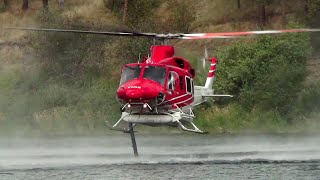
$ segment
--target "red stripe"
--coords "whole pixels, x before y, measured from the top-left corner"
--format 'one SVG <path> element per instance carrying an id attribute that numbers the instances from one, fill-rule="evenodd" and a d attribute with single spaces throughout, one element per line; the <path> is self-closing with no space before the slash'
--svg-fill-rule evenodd
<path id="1" fill-rule="evenodd" d="M 212 64 L 216 64 L 217 62 L 217 61 L 214 57 L 210 59 L 211 63 Z"/>
<path id="2" fill-rule="evenodd" d="M 214 66 L 216 65 L 212 66 L 211 65 L 210 70 L 215 70 L 216 66 Z"/>
<path id="3" fill-rule="evenodd" d="M 213 77 L 215 73 L 216 72 L 209 72 L 208 75 L 208 77 Z"/>

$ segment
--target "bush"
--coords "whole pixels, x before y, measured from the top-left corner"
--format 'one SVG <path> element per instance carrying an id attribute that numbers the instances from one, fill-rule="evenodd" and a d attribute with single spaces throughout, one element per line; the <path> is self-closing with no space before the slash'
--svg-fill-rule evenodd
<path id="1" fill-rule="evenodd" d="M 297 93 L 301 90 L 303 81 L 306 75 L 306 61 L 309 55 L 310 47 L 308 39 L 308 35 L 302 34 L 289 34 L 276 37 L 266 36 L 260 38 L 255 42 L 246 43 L 245 47 L 242 43 L 237 43 L 221 51 L 218 55 L 220 61 L 219 68 L 223 70 L 217 72 L 217 80 L 215 83 L 217 90 L 236 95 L 239 99 L 241 105 L 248 110 L 252 110 L 256 108 L 266 110 L 276 110 L 283 114 L 287 114 L 296 102 Z"/>
<path id="2" fill-rule="evenodd" d="M 318 112 L 320 109 L 320 84 L 319 82 L 315 82 L 315 83 L 308 85 L 302 89 L 300 95 L 299 93 L 297 108 L 296 110 L 302 114 L 307 115 L 313 112 Z"/>

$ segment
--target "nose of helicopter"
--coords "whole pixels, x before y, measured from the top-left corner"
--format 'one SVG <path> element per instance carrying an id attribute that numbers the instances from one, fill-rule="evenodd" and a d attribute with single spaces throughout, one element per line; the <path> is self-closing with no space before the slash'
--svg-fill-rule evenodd
<path id="1" fill-rule="evenodd" d="M 140 89 L 128 89 L 125 93 L 126 98 L 129 99 L 139 99 L 144 98 L 143 93 L 144 92 Z"/>
<path id="2" fill-rule="evenodd" d="M 134 79 L 136 80 L 132 80 L 125 83 L 120 86 L 117 91 L 117 97 L 121 99 L 126 101 L 135 100 L 148 100 L 156 98 L 162 90 L 162 86 L 159 84 L 153 81 L 144 79 L 140 80 L 138 79 Z"/>

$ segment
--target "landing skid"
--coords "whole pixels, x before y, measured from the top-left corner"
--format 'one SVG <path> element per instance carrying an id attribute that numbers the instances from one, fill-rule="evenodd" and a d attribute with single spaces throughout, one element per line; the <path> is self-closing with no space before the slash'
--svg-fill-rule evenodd
<path id="1" fill-rule="evenodd" d="M 192 121 L 195 117 L 193 112 L 191 108 L 190 108 L 188 113 L 183 112 L 177 105 L 175 105 L 178 111 L 174 111 L 171 113 L 165 113 L 170 116 L 175 120 L 172 122 L 176 122 L 181 130 L 196 133 L 202 134 L 206 134 L 209 132 L 205 132 L 199 129 Z M 192 125 L 193 129 L 192 129 L 185 127 L 181 121 L 183 119 L 188 119 L 183 122 L 190 123 Z"/>
<path id="2" fill-rule="evenodd" d="M 195 133 L 203 134 L 207 134 L 209 132 L 205 132 L 197 128 L 197 127 L 194 123 L 190 122 L 189 122 L 193 127 L 195 129 L 190 129 L 185 127 L 180 121 L 177 121 L 178 124 L 181 130 Z"/>

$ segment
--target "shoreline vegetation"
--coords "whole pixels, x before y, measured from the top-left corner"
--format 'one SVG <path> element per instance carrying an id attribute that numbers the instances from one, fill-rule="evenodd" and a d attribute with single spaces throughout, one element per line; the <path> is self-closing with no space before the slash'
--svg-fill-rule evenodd
<path id="1" fill-rule="evenodd" d="M 136 62 L 140 57 L 147 56 L 151 41 L 141 38 L 111 37 L 58 33 L 41 33 L 0 30 L 0 136 L 13 135 L 21 136 L 34 135 L 97 135 L 112 134 L 105 125 L 105 121 L 114 122 L 120 117 L 119 106 L 115 98 L 115 92 L 118 86 L 121 65 L 131 62 Z M 320 128 L 320 55 L 320 33 L 310 34 L 291 34 L 224 40 L 170 41 L 177 48 L 177 55 L 188 58 L 196 70 L 196 85 L 203 85 L 208 71 L 203 69 L 200 62 L 205 45 L 209 50 L 209 55 L 215 55 L 219 61 L 214 86 L 215 92 L 235 95 L 230 99 L 215 99 L 195 108 L 195 124 L 211 134 L 223 134 L 314 133 Z M 44 8 L 42 1 L 30 3 L 27 9 L 21 10 L 21 1 L 11 0 L 9 6 L 0 3 L 0 26 L 15 26 L 91 30 L 118 31 L 157 32 L 161 33 L 239 31 L 263 29 L 301 28 L 310 27 L 319 28 L 320 0 L 308 1 L 257 1 L 241 0 L 240 5 L 236 2 L 216 1 L 204 0 L 198 3 L 191 0 L 132 0 L 128 2 L 126 12 L 123 6 L 126 0 L 67 0 L 62 8 L 53 0 Z M 183 133 L 176 128 L 162 127 L 140 127 L 136 129 L 142 134 L 178 134 Z"/>

